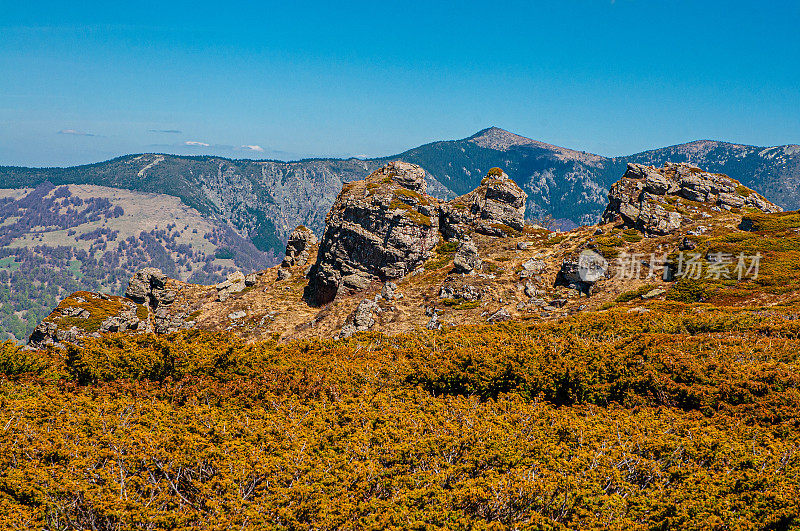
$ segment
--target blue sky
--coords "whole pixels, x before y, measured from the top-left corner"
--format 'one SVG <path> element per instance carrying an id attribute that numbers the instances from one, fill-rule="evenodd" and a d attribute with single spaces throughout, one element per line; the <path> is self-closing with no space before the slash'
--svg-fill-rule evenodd
<path id="1" fill-rule="evenodd" d="M 315 2 L 13 2 L 0 2 L 0 92 L 0 165 L 62 165 L 98 161 L 125 153 L 164 152 L 286 159 L 302 156 L 368 156 L 392 154 L 432 140 L 462 138 L 492 124 L 546 142 L 607 155 L 619 155 L 704 138 L 759 145 L 800 144 L 800 2 L 598 0 L 538 2 Z"/>

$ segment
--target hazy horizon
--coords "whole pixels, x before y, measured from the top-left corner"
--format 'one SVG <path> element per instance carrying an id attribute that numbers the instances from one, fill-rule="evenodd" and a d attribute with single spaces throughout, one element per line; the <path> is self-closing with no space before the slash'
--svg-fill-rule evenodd
<path id="1" fill-rule="evenodd" d="M 296 162 L 304 160 L 329 159 L 340 159 L 344 160 L 353 158 L 365 160 L 391 157 L 420 146 L 410 146 L 405 149 L 394 153 L 376 154 L 369 156 L 337 156 L 333 155 L 327 156 L 310 154 L 293 158 L 265 157 L 226 155 L 214 152 L 210 148 L 208 153 L 157 151 L 149 151 L 122 153 L 104 159 L 90 160 L 73 164 L 55 164 L 47 166 L 22 165 L 18 164 L 5 164 L 0 160 L 0 166 L 7 166 L 38 168 L 53 168 L 78 166 L 95 164 L 122 157 L 146 154 L 179 156 L 186 157 L 200 157 L 209 156 L 237 160 Z M 734 143 L 719 139 L 693 139 L 675 144 L 660 146 L 654 146 L 635 153 L 625 153 L 611 154 L 591 153 L 609 158 L 616 158 L 625 157 L 652 150 L 697 142 L 711 141 L 766 148 L 775 146 L 759 146 L 753 144 L 739 143 Z M 467 139 L 482 131 L 493 127 L 504 128 L 496 126 L 491 126 L 458 138 L 433 140 L 433 142 L 444 141 L 455 141 Z M 544 139 L 532 139 L 548 144 L 556 145 Z M 508 131 L 524 137 L 531 138 L 521 133 L 514 131 Z M 563 148 L 576 149 L 571 146 L 557 146 Z M 775 145 L 778 146 L 798 144 L 788 143 Z"/>

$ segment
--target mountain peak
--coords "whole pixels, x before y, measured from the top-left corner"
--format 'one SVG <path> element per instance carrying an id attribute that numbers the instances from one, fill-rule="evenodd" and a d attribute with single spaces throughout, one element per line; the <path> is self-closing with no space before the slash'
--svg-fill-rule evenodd
<path id="1" fill-rule="evenodd" d="M 567 161 L 567 160 L 578 161 L 589 164 L 600 164 L 605 158 L 594 154 L 569 149 L 535 140 L 516 134 L 495 126 L 491 126 L 478 132 L 465 140 L 485 148 L 501 151 L 505 151 L 513 147 L 522 146 L 527 146 L 542 149 L 552 152 L 554 156 L 560 160 Z"/>

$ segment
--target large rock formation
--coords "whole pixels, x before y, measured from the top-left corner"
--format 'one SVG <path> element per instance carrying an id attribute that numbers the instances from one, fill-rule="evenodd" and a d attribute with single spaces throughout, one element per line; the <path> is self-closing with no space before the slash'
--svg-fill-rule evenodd
<path id="1" fill-rule="evenodd" d="M 524 229 L 525 203 L 528 195 L 499 168 L 492 168 L 482 181 L 480 186 L 471 192 L 442 205 L 440 209 L 440 230 L 446 239 L 463 239 L 473 231 L 492 236 L 505 236 Z"/>
<path id="2" fill-rule="evenodd" d="M 131 277 L 125 296 L 138 304 L 147 304 L 154 309 L 160 306 L 171 304 L 175 298 L 175 292 L 166 288 L 168 278 L 160 269 L 148 267 L 138 271 Z"/>
<path id="3" fill-rule="evenodd" d="M 315 264 L 311 268 L 306 296 L 313 304 L 323 304 L 331 301 L 338 293 L 356 291 L 364 288 L 374 281 L 401 278 L 422 264 L 430 255 L 438 240 L 438 202 L 426 194 L 425 172 L 418 166 L 401 162 L 392 162 L 370 174 L 366 180 L 351 182 L 344 186 L 326 220 L 326 227 Z"/>
<path id="4" fill-rule="evenodd" d="M 699 214 L 701 206 L 727 210 L 752 208 L 767 212 L 780 212 L 781 208 L 771 203 L 755 192 L 743 186 L 739 182 L 724 175 L 705 172 L 694 166 L 684 163 L 667 163 L 661 168 L 630 163 L 622 179 L 613 185 L 609 193 L 609 203 L 602 217 L 604 223 L 620 220 L 627 226 L 635 228 L 649 235 L 662 235 L 677 231 L 682 225 L 693 222 Z"/>
<path id="5" fill-rule="evenodd" d="M 181 314 L 177 315 L 170 311 L 170 307 L 176 299 L 176 293 L 174 289 L 169 289 L 168 282 L 173 282 L 160 269 L 149 267 L 137 271 L 130 280 L 125 294 L 127 298 L 138 304 L 142 304 L 149 308 L 152 321 L 153 330 L 160 334 L 169 333 L 190 327 Z"/>
<path id="6" fill-rule="evenodd" d="M 286 247 L 285 256 L 280 266 L 285 268 L 297 265 L 302 266 L 307 264 L 314 246 L 318 245 L 318 240 L 314 233 L 309 229 L 301 225 L 294 230 L 289 237 Z"/>

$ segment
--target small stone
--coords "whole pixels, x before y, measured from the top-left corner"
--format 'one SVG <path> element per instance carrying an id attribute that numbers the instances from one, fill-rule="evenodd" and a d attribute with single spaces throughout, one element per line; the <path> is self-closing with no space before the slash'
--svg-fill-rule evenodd
<path id="1" fill-rule="evenodd" d="M 477 247 L 473 241 L 469 240 L 459 244 L 454 259 L 454 267 L 457 273 L 468 273 L 480 268 L 482 264 L 482 262 L 479 256 Z"/>
<path id="2" fill-rule="evenodd" d="M 523 270 L 536 273 L 540 273 L 545 269 L 546 265 L 544 261 L 542 260 L 531 258 L 523 263 L 522 266 Z"/>
<path id="3" fill-rule="evenodd" d="M 505 308 L 502 308 L 496 312 L 492 314 L 487 318 L 487 322 L 491 323 L 495 323 L 504 322 L 510 320 L 511 316 Z"/>
<path id="4" fill-rule="evenodd" d="M 665 290 L 661 288 L 655 288 L 642 295 L 642 299 L 646 299 L 644 300 L 651 299 L 657 297 L 666 293 L 666 290 Z"/>
<path id="5" fill-rule="evenodd" d="M 381 295 L 385 300 L 390 301 L 396 299 L 395 292 L 396 288 L 397 290 L 397 285 L 393 282 L 388 282 L 383 285 L 381 292 Z"/>
<path id="6" fill-rule="evenodd" d="M 278 269 L 277 276 L 277 280 L 280 281 L 285 280 L 291 277 L 291 272 L 287 269 L 282 267 Z"/>
<path id="7" fill-rule="evenodd" d="M 237 311 L 228 314 L 228 318 L 231 320 L 236 320 L 244 318 L 246 316 L 246 312 L 244 311 Z"/>

